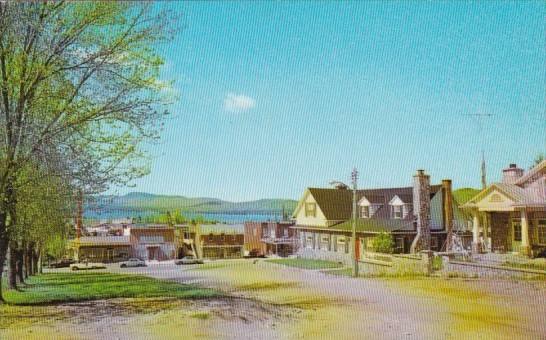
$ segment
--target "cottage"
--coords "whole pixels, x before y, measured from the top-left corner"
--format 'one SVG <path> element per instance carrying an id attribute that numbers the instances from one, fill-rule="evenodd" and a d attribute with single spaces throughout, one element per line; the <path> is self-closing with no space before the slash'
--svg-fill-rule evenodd
<path id="1" fill-rule="evenodd" d="M 414 185 L 410 187 L 356 190 L 358 217 L 356 221 L 357 242 L 357 257 L 363 252 L 372 250 L 372 241 L 379 233 L 386 232 L 394 237 L 396 253 L 409 253 L 417 235 L 422 249 L 440 250 L 445 248 L 449 229 L 463 237 L 466 235 L 467 225 L 465 217 L 452 197 L 450 180 L 445 180 L 439 185 L 430 185 L 428 176 L 421 169 L 414 177 Z M 346 261 L 351 253 L 352 209 L 353 192 L 342 185 L 335 188 L 310 188 L 306 189 L 295 210 L 293 216 L 296 221 L 295 228 L 299 247 L 298 252 L 301 256 Z"/>
<path id="2" fill-rule="evenodd" d="M 291 228 L 294 224 L 294 222 L 286 221 L 282 221 L 278 222 L 246 222 L 244 229 L 244 244 L 246 252 L 258 255 L 270 255 L 287 256 L 293 254 L 296 242 L 295 234 L 295 230 Z"/>
<path id="3" fill-rule="evenodd" d="M 478 252 L 484 251 L 503 252 L 511 252 L 529 256 L 545 255 L 546 249 L 546 160 L 526 172 L 514 164 L 503 170 L 503 177 L 501 183 L 494 183 L 483 190 L 465 204 L 462 207 L 473 215 L 473 251 Z"/>

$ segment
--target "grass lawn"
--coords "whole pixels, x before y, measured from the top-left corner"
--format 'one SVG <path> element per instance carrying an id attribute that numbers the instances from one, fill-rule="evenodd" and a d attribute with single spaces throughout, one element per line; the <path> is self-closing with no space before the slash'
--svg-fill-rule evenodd
<path id="1" fill-rule="evenodd" d="M 65 302 L 71 302 L 117 298 L 158 298 L 162 297 L 186 299 L 208 298 L 221 295 L 214 290 L 201 288 L 191 285 L 184 285 L 172 282 L 150 278 L 138 275 L 133 275 L 91 272 L 81 273 L 48 273 L 29 278 L 26 286 L 22 287 L 21 291 L 9 290 L 4 291 L 4 297 L 7 303 L 14 305 L 41 305 Z"/>
<path id="2" fill-rule="evenodd" d="M 342 268 L 344 265 L 340 263 L 329 261 L 323 260 L 305 259 L 301 259 L 277 259 L 265 260 L 268 262 L 304 269 L 323 269 Z"/>

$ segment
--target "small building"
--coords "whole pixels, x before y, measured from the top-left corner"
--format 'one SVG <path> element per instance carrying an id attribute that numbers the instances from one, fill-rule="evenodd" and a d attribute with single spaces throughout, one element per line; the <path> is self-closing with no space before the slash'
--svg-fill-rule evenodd
<path id="1" fill-rule="evenodd" d="M 546 255 L 546 160 L 526 172 L 515 164 L 510 164 L 508 168 L 504 169 L 501 182 L 491 184 L 462 206 L 473 215 L 473 251 L 478 252 L 496 252 L 503 253 L 508 252 L 531 256 Z"/>
<path id="2" fill-rule="evenodd" d="M 285 221 L 280 222 L 246 222 L 244 229 L 244 240 L 245 252 L 253 253 L 257 255 L 276 255 L 284 257 L 293 254 L 297 240 L 295 237 L 295 230 L 291 228 L 295 222 Z"/>
<path id="3" fill-rule="evenodd" d="M 244 235 L 240 227 L 242 226 L 237 226 L 218 224 L 219 225 L 201 226 L 199 233 L 199 246 L 202 257 L 210 259 L 220 259 L 241 258 L 243 255 L 244 239 Z"/>
<path id="4" fill-rule="evenodd" d="M 99 262 L 108 263 L 124 261 L 130 257 L 132 253 L 131 244 L 128 236 L 86 236 L 72 241 L 70 246 L 74 252 L 74 258 L 80 261 L 87 260 L 91 262 Z"/>
<path id="5" fill-rule="evenodd" d="M 135 225 L 131 227 L 130 234 L 130 241 L 132 249 L 132 256 L 146 260 L 156 260 L 161 261 L 174 259 L 176 256 L 175 231 L 173 227 L 166 225 Z"/>

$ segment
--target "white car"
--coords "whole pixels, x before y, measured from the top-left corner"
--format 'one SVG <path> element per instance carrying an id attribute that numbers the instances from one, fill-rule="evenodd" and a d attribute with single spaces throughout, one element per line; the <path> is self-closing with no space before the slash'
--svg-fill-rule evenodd
<path id="1" fill-rule="evenodd" d="M 122 268 L 131 267 L 146 267 L 146 265 L 145 261 L 142 260 L 137 258 L 132 258 L 128 260 L 120 263 L 120 267 Z"/>
<path id="2" fill-rule="evenodd" d="M 197 264 L 202 264 L 205 262 L 201 259 L 198 259 L 193 256 L 188 256 L 181 259 L 175 261 L 175 264 L 178 265 Z"/>
<path id="3" fill-rule="evenodd" d="M 75 263 L 70 265 L 70 269 L 74 271 L 78 270 L 82 270 L 101 269 L 106 269 L 106 264 L 102 263 L 80 262 L 79 263 Z"/>

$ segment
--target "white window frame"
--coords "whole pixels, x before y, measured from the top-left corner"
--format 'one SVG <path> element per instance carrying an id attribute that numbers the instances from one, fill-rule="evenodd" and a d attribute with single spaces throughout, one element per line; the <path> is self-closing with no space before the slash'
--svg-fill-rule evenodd
<path id="1" fill-rule="evenodd" d="M 364 219 L 372 217 L 370 215 L 371 207 L 368 205 L 362 205 L 361 208 L 361 212 L 360 217 Z"/>
<path id="2" fill-rule="evenodd" d="M 403 205 L 392 205 L 392 218 L 395 219 L 402 219 L 403 217 Z M 399 216 L 396 215 L 400 214 L 399 215 Z"/>

